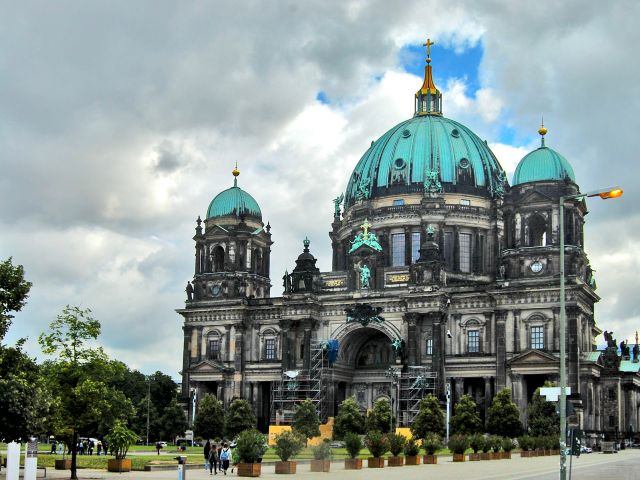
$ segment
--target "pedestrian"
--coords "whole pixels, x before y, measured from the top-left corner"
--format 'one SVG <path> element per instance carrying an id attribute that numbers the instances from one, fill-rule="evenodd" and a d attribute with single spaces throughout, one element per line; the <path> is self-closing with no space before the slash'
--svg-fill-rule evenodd
<path id="1" fill-rule="evenodd" d="M 209 454 L 209 469 L 210 475 L 214 474 L 217 475 L 218 471 L 219 462 L 219 458 L 218 447 L 214 441 L 211 447 Z"/>
<path id="2" fill-rule="evenodd" d="M 102 451 L 102 444 L 100 440 L 98 440 L 96 448 L 97 448 L 97 456 L 100 456 Z"/>
<path id="3" fill-rule="evenodd" d="M 161 443 L 158 440 L 155 445 L 157 452 L 158 457 L 160 454 L 160 450 L 162 447 Z"/>
<path id="4" fill-rule="evenodd" d="M 222 464 L 222 469 L 225 476 L 227 473 L 227 469 L 229 468 L 230 458 L 230 450 L 228 444 L 225 442 L 222 449 L 220 453 L 220 460 Z"/>
<path id="5" fill-rule="evenodd" d="M 211 445 L 210 440 L 207 440 L 204 446 L 203 452 L 204 458 L 204 465 L 205 471 L 210 469 L 209 468 L 209 454 L 211 449 Z"/>
<path id="6" fill-rule="evenodd" d="M 51 444 L 51 450 L 50 454 L 54 454 L 56 453 L 56 449 L 57 445 L 55 439 Z"/>
<path id="7" fill-rule="evenodd" d="M 63 455 L 65 447 L 65 445 L 64 441 L 60 441 L 59 443 L 58 441 L 58 455 Z"/>
<path id="8" fill-rule="evenodd" d="M 94 442 L 90 439 L 89 438 L 88 445 L 88 455 L 91 456 L 93 455 L 94 446 Z"/>

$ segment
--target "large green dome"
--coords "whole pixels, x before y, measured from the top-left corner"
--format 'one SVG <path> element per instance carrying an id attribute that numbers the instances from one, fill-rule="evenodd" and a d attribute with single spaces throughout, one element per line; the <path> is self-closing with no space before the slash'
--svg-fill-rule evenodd
<path id="1" fill-rule="evenodd" d="M 210 203 L 207 213 L 207 218 L 230 216 L 251 216 L 256 217 L 261 220 L 262 219 L 260 207 L 254 198 L 248 193 L 237 186 L 237 181 L 234 179 L 234 186 L 218 194 Z"/>
<path id="2" fill-rule="evenodd" d="M 572 167 L 565 157 L 554 150 L 543 145 L 539 148 L 527 154 L 519 163 L 515 171 L 513 178 L 513 186 L 529 182 L 555 180 L 562 180 L 569 179 L 575 183 L 575 176 Z"/>
<path id="3" fill-rule="evenodd" d="M 501 166 L 485 142 L 464 125 L 440 115 L 418 115 L 393 127 L 372 144 L 359 161 L 350 178 L 347 188 L 345 202 L 346 207 L 353 204 L 357 198 L 371 198 L 404 193 L 421 192 L 425 187 L 425 178 L 437 176 L 444 192 L 454 192 L 495 196 L 503 193 L 506 186 L 506 176 Z"/>

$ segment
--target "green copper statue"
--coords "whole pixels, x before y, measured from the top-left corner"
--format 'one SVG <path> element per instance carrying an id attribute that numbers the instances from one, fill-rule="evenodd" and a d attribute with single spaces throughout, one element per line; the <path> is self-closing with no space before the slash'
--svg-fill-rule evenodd
<path id="1" fill-rule="evenodd" d="M 369 289 L 370 288 L 370 284 L 371 274 L 369 267 L 366 265 L 364 265 L 360 267 L 360 276 L 361 288 L 365 289 Z"/>
<path id="2" fill-rule="evenodd" d="M 340 217 L 341 213 L 340 205 L 341 205 L 344 199 L 344 193 L 341 194 L 341 195 L 333 200 L 334 206 L 334 217 Z"/>

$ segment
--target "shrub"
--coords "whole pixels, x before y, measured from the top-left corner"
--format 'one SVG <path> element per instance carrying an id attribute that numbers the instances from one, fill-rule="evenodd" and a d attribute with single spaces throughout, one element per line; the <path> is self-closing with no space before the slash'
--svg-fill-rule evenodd
<path id="1" fill-rule="evenodd" d="M 469 446 L 469 441 L 467 436 L 463 435 L 452 435 L 449 440 L 448 447 L 453 453 L 458 454 L 463 454 Z"/>
<path id="2" fill-rule="evenodd" d="M 541 436 L 538 436 L 534 438 L 534 443 L 536 451 L 537 450 L 544 450 L 545 448 L 546 442 L 545 437 Z"/>
<path id="3" fill-rule="evenodd" d="M 348 432 L 359 433 L 357 434 L 363 433 L 364 420 L 360 412 L 360 407 L 354 398 L 348 398 L 341 402 L 338 408 L 338 412 L 335 418 L 333 433 L 333 439 L 340 440 L 344 438 Z"/>
<path id="4" fill-rule="evenodd" d="M 441 437 L 437 434 L 432 432 L 427 434 L 423 441 L 423 446 L 427 455 L 434 455 L 436 451 L 442 448 L 442 444 Z"/>
<path id="5" fill-rule="evenodd" d="M 287 431 L 275 436 L 275 454 L 284 462 L 289 461 L 287 460 L 301 452 L 304 447 L 304 438 L 292 431 Z"/>
<path id="6" fill-rule="evenodd" d="M 489 437 L 485 437 L 484 440 L 484 442 L 481 448 L 483 453 L 488 453 L 491 449 L 491 442 Z"/>
<path id="7" fill-rule="evenodd" d="M 404 452 L 406 456 L 417 456 L 419 453 L 419 446 L 415 440 L 414 438 L 410 438 L 406 443 L 404 447 Z"/>
<path id="8" fill-rule="evenodd" d="M 244 463 L 256 463 L 264 454 L 268 448 L 265 436 L 256 430 L 245 430 L 238 435 L 237 442 L 237 451 L 240 461 Z"/>
<path id="9" fill-rule="evenodd" d="M 522 451 L 529 451 L 533 446 L 533 440 L 530 436 L 526 435 L 525 435 L 518 438 L 518 443 Z"/>
<path id="10" fill-rule="evenodd" d="M 503 437 L 501 441 L 501 446 L 503 451 L 506 452 L 510 452 L 513 450 L 514 446 L 512 439 L 511 439 L 507 437 Z"/>
<path id="11" fill-rule="evenodd" d="M 319 445 L 312 447 L 313 456 L 315 460 L 326 460 L 330 459 L 331 455 L 331 447 L 330 443 L 328 439 L 324 439 L 322 443 Z"/>
<path id="12" fill-rule="evenodd" d="M 493 452 L 499 452 L 501 449 L 502 445 L 502 441 L 501 437 L 493 435 L 492 435 L 487 438 L 487 440 Z"/>
<path id="13" fill-rule="evenodd" d="M 386 433 L 391 432 L 392 416 L 391 407 L 389 401 L 383 398 L 376 401 L 371 411 L 367 415 L 365 425 L 366 431 L 377 430 Z"/>
<path id="14" fill-rule="evenodd" d="M 107 436 L 107 440 L 109 445 L 115 453 L 115 459 L 122 459 L 126 458 L 129 447 L 136 442 L 138 435 L 134 432 L 126 427 L 122 422 L 116 421 L 110 432 Z"/>
<path id="15" fill-rule="evenodd" d="M 389 449 L 389 441 L 385 435 L 378 431 L 370 431 L 365 437 L 365 443 L 367 447 L 373 456 L 377 458 L 385 454 Z"/>
<path id="16" fill-rule="evenodd" d="M 557 450 L 561 449 L 560 448 L 560 440 L 559 436 L 555 435 L 550 435 L 551 441 L 551 448 Z"/>
<path id="17" fill-rule="evenodd" d="M 361 438 L 358 434 L 352 433 L 347 433 L 344 438 L 346 450 L 350 458 L 356 458 L 360 453 L 363 447 L 363 443 Z"/>
<path id="18" fill-rule="evenodd" d="M 502 389 L 493 399 L 493 401 L 488 411 L 487 424 L 487 430 L 489 433 L 507 437 L 513 437 L 522 433 L 522 425 L 519 418 L 520 414 L 518 408 L 511 398 L 511 389 Z"/>
<path id="19" fill-rule="evenodd" d="M 445 429 L 445 416 L 438 399 L 434 395 L 429 394 L 420 401 L 419 412 L 415 417 L 411 426 L 411 431 L 414 437 L 419 438 L 425 438 L 429 432 L 433 432 L 443 436 Z"/>
<path id="20" fill-rule="evenodd" d="M 292 426 L 293 431 L 305 438 L 305 445 L 307 439 L 320 436 L 320 428 L 319 430 L 320 421 L 315 404 L 310 399 L 306 399 L 298 405 L 294 414 Z"/>
<path id="21" fill-rule="evenodd" d="M 482 422 L 477 411 L 477 406 L 474 400 L 468 395 L 462 395 L 459 401 L 455 404 L 453 417 L 451 417 L 450 424 L 453 433 L 466 435 L 481 432 L 483 428 Z"/>
<path id="22" fill-rule="evenodd" d="M 473 449 L 474 453 L 478 453 L 479 450 L 482 450 L 486 442 L 484 436 L 481 434 L 477 433 L 475 434 L 470 436 L 469 439 L 469 446 Z"/>
<path id="23" fill-rule="evenodd" d="M 393 456 L 398 456 L 403 450 L 406 443 L 406 438 L 402 435 L 398 433 L 392 433 L 387 436 L 389 447 L 389 449 Z"/>

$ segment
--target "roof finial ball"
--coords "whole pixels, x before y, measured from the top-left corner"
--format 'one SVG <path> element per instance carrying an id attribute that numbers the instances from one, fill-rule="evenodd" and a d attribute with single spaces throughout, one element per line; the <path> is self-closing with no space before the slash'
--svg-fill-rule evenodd
<path id="1" fill-rule="evenodd" d="M 237 178 L 240 174 L 240 172 L 237 166 L 237 161 L 236 161 L 234 169 L 232 170 L 232 174 L 234 177 L 234 186 L 237 186 Z"/>
<path id="2" fill-rule="evenodd" d="M 545 145 L 544 137 L 546 134 L 548 130 L 544 126 L 544 122 L 542 117 L 541 126 L 538 131 L 538 132 L 541 136 L 541 146 L 544 147 Z"/>

